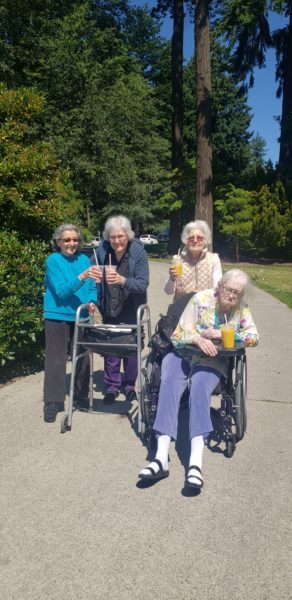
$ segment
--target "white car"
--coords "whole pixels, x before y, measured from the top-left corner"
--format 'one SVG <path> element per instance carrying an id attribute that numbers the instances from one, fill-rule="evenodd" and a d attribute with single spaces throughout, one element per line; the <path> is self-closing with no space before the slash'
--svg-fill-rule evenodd
<path id="1" fill-rule="evenodd" d="M 157 237 L 151 234 L 144 234 L 140 235 L 140 240 L 145 244 L 158 244 L 158 240 Z"/>
<path id="2" fill-rule="evenodd" d="M 91 241 L 91 245 L 95 247 L 98 247 L 102 240 L 100 236 L 95 236 Z"/>

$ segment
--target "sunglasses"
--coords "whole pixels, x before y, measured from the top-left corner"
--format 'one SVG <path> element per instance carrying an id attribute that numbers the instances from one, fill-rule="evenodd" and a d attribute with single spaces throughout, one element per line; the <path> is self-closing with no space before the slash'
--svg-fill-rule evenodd
<path id="1" fill-rule="evenodd" d="M 80 241 L 81 240 L 77 238 L 73 238 L 67 237 L 69 238 L 65 238 L 61 239 L 62 242 L 67 243 L 71 242 L 75 243 L 79 243 Z"/>
<path id="2" fill-rule="evenodd" d="M 194 242 L 198 241 L 199 242 L 203 242 L 205 239 L 205 237 L 200 235 L 196 236 L 192 236 L 188 238 L 188 242 Z"/>

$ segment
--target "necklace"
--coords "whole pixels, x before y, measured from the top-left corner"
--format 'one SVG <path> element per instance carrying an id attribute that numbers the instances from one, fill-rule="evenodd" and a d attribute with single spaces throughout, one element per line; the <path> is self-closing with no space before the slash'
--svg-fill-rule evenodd
<path id="1" fill-rule="evenodd" d="M 220 309 L 218 305 L 215 307 L 214 322 L 214 328 L 216 329 L 220 329 L 220 325 L 223 324 L 225 324 L 226 320 L 227 314 L 221 310 Z"/>

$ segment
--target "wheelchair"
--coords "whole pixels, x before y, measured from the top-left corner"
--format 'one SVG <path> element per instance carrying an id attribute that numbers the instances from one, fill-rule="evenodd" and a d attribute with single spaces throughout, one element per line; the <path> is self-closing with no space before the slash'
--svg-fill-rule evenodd
<path id="1" fill-rule="evenodd" d="M 224 456 L 231 458 L 236 448 L 236 443 L 243 439 L 247 425 L 246 397 L 247 393 L 247 365 L 245 347 L 240 343 L 235 343 L 234 349 L 224 349 L 218 344 L 218 355 L 223 355 L 228 358 L 228 372 L 227 379 L 222 379 L 213 392 L 212 397 L 219 396 L 219 408 L 213 408 L 211 402 L 211 416 L 215 430 L 208 436 L 208 445 L 211 449 L 213 441 L 218 446 L 223 442 L 225 446 Z M 162 356 L 157 350 L 153 349 L 149 353 L 145 366 L 142 370 L 141 393 L 141 433 L 144 443 L 150 449 L 154 449 L 156 442 L 153 426 L 157 409 L 159 393 Z M 186 346 L 185 351 L 186 356 L 202 355 L 201 350 L 193 346 Z M 185 406 L 188 401 L 188 386 L 181 398 L 181 407 Z"/>

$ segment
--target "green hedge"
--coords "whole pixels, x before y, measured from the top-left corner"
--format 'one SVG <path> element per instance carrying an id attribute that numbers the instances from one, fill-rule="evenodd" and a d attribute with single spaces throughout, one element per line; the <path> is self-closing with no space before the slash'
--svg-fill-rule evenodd
<path id="1" fill-rule="evenodd" d="M 16 233 L 0 232 L 0 364 L 3 375 L 7 372 L 22 373 L 28 363 L 31 366 L 39 364 L 42 359 L 44 343 L 43 310 L 44 278 L 45 259 L 49 252 L 48 244 L 37 241 L 22 241 Z"/>
<path id="2" fill-rule="evenodd" d="M 154 244 L 144 244 L 144 247 L 148 255 L 150 255 L 154 257 L 162 257 L 167 256 L 167 243 L 163 242 L 162 243 Z"/>

